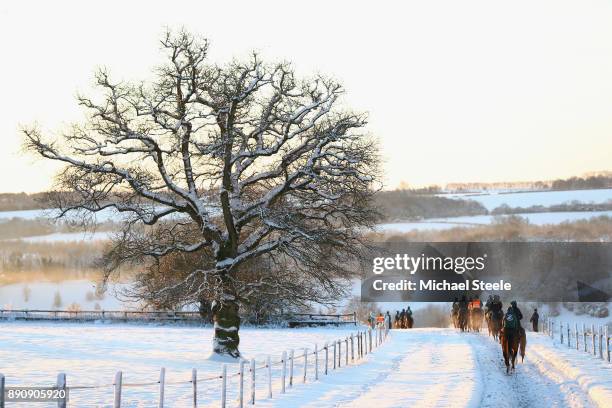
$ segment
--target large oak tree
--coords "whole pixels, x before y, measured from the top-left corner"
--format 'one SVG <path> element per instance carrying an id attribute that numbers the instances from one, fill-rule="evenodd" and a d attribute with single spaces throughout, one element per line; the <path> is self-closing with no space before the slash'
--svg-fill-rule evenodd
<path id="1" fill-rule="evenodd" d="M 125 228 L 113 247 L 116 262 L 147 259 L 158 261 L 171 254 L 197 252 L 203 256 L 201 264 L 169 282 L 165 290 L 185 290 L 196 299 L 200 292 L 213 299 L 212 311 L 215 324 L 214 353 L 238 358 L 239 303 L 246 293 L 290 282 L 287 278 L 275 279 L 282 269 L 257 270 L 257 279 L 241 279 L 254 259 L 280 260 L 279 265 L 299 273 L 301 286 L 314 282 L 320 287 L 333 287 L 335 278 L 352 276 L 351 262 L 360 252 L 360 234 L 374 223 L 377 216 L 371 204 L 378 177 L 379 158 L 376 143 L 365 131 L 366 115 L 340 107 L 339 100 L 344 90 L 336 81 L 321 75 L 306 79 L 299 79 L 289 63 L 265 64 L 256 54 L 246 60 L 217 65 L 206 62 L 208 42 L 183 31 L 166 35 L 160 42 L 167 61 L 154 70 L 154 79 L 140 83 L 114 82 L 104 69 L 95 75 L 99 96 L 77 98 L 86 111 L 88 119 L 55 136 L 47 136 L 36 126 L 24 128 L 27 149 L 45 158 L 66 164 L 57 177 L 57 193 L 52 196 L 63 215 L 73 213 L 85 216 L 112 209 L 123 215 Z"/>

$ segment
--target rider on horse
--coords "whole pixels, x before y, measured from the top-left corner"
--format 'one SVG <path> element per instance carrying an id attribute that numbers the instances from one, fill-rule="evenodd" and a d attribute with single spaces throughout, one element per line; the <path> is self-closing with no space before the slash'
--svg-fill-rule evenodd
<path id="1" fill-rule="evenodd" d="M 491 295 L 489 295 L 485 303 L 484 309 L 485 307 L 484 314 L 486 319 L 489 320 L 491 316 L 491 305 L 493 301 L 493 296 Z"/>
<path id="2" fill-rule="evenodd" d="M 519 353 L 524 360 L 526 344 L 526 338 L 525 333 L 520 324 L 520 320 L 523 318 L 521 311 L 517 306 L 516 301 L 512 301 L 510 306 L 508 308 L 503 320 L 503 334 L 501 340 L 503 353 L 506 366 L 508 373 L 510 370 L 510 366 L 514 371 L 516 358 Z"/>
<path id="3" fill-rule="evenodd" d="M 517 306 L 517 302 L 513 300 L 512 302 L 511 300 L 511 305 L 510 307 L 518 320 L 518 327 L 521 328 L 521 326 L 520 321 L 521 321 L 523 317 L 522 313 L 518 307 Z"/>
<path id="4" fill-rule="evenodd" d="M 503 314 L 503 306 L 501 301 L 500 300 L 498 295 L 495 295 L 489 307 L 491 315 L 494 316 L 498 317 Z"/>

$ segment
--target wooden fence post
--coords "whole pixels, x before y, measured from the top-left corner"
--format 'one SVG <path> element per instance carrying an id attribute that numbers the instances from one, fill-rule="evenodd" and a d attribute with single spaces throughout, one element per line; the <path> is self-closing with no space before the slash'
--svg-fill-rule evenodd
<path id="1" fill-rule="evenodd" d="M 582 325 L 583 334 L 584 352 L 587 352 L 587 340 L 586 327 L 584 323 Z"/>
<path id="2" fill-rule="evenodd" d="M 578 323 L 575 323 L 575 328 L 576 346 L 576 350 L 579 350 L 579 336 L 578 327 Z"/>
<path id="3" fill-rule="evenodd" d="M 603 359 L 603 341 L 602 343 L 603 337 L 603 330 L 601 325 L 600 324 L 598 333 L 599 335 L 599 355 L 600 359 Z"/>
<path id="4" fill-rule="evenodd" d="M 291 388 L 293 384 L 294 366 L 294 351 L 292 348 L 290 351 L 290 361 L 289 380 L 289 387 Z"/>
<path id="5" fill-rule="evenodd" d="M 561 321 L 559 330 L 560 334 L 560 343 L 563 344 L 563 324 Z"/>
<path id="6" fill-rule="evenodd" d="M 337 341 L 338 347 L 338 368 L 342 367 L 341 366 L 342 354 L 341 341 L 339 340 Z"/>
<path id="7" fill-rule="evenodd" d="M 551 333 L 550 335 L 553 340 L 554 340 L 554 321 L 551 321 L 551 329 L 550 333 Z"/>
<path id="8" fill-rule="evenodd" d="M 371 354 L 372 350 L 372 331 L 373 330 L 369 329 L 369 351 Z"/>
<path id="9" fill-rule="evenodd" d="M 114 389 L 114 408 L 119 408 L 121 407 L 121 403 L 122 381 L 122 372 L 118 371 L 115 376 Z"/>
<path id="10" fill-rule="evenodd" d="M 596 325 L 592 324 L 591 331 L 592 335 L 592 339 L 593 355 L 596 355 L 596 351 L 595 334 L 595 326 Z"/>
<path id="11" fill-rule="evenodd" d="M 304 348 L 304 362 L 303 379 L 303 383 L 306 383 L 307 375 L 308 357 L 308 348 Z"/>
<path id="12" fill-rule="evenodd" d="M 315 381 L 319 380 L 318 379 L 319 364 L 318 359 L 318 346 L 315 342 L 314 354 L 315 370 Z"/>
<path id="13" fill-rule="evenodd" d="M 255 403 L 255 393 L 256 379 L 255 375 L 256 368 L 255 364 L 255 359 L 251 359 L 250 365 L 251 377 L 251 396 L 250 401 L 253 406 Z"/>
<path id="14" fill-rule="evenodd" d="M 59 373 L 57 377 L 57 387 L 58 391 L 62 390 L 66 393 L 66 374 L 64 373 Z M 66 408 L 67 404 L 67 400 L 65 396 L 64 398 L 58 399 L 58 408 Z M 4 399 L 3 398 L 4 390 L 2 390 L 2 397 L 0 397 L 0 400 Z"/>
<path id="15" fill-rule="evenodd" d="M 244 404 L 244 366 L 246 362 L 245 360 L 240 360 L 239 367 L 239 386 L 238 403 L 239 408 L 243 408 Z"/>
<path id="16" fill-rule="evenodd" d="M 607 361 L 609 362 L 611 361 L 610 348 L 610 344 L 609 327 L 607 324 L 605 327 L 606 345 L 606 349 Z"/>
<path id="17" fill-rule="evenodd" d="M 5 377 L 4 375 L 0 373 L 0 408 L 5 408 L 5 401 L 4 397 L 5 393 Z"/>
<path id="18" fill-rule="evenodd" d="M 349 354 L 348 337 L 346 337 L 345 342 L 345 366 L 348 365 L 349 358 Z"/>
<path id="19" fill-rule="evenodd" d="M 325 375 L 328 375 L 328 353 L 329 349 L 327 341 L 325 344 L 325 362 L 324 371 Z"/>
<path id="20" fill-rule="evenodd" d="M 570 329 L 570 325 L 568 322 L 567 327 L 567 332 L 568 344 L 568 348 L 572 347 L 571 346 L 571 338 Z"/>
<path id="21" fill-rule="evenodd" d="M 336 341 L 333 341 L 333 368 L 335 371 L 336 367 Z"/>
<path id="22" fill-rule="evenodd" d="M 281 388 L 281 393 L 284 394 L 286 390 L 286 370 L 287 366 L 286 362 L 287 356 L 287 352 L 283 351 L 281 358 L 282 359 Z"/>
<path id="23" fill-rule="evenodd" d="M 4 399 L 5 391 L 5 377 L 4 375 L 0 373 L 0 408 L 5 408 L 5 397 Z"/>
<path id="24" fill-rule="evenodd" d="M 268 354 L 266 361 L 267 372 L 268 380 L 268 398 L 271 399 L 272 397 L 272 376 L 271 363 L 271 359 L 269 355 Z"/>
<path id="25" fill-rule="evenodd" d="M 163 366 L 160 370 L 159 385 L 159 408 L 163 408 L 164 406 L 164 402 L 165 382 L 165 369 Z"/>
<path id="26" fill-rule="evenodd" d="M 222 369 L 221 380 L 221 406 L 222 408 L 226 408 L 227 383 L 227 365 L 223 363 Z"/>
<path id="27" fill-rule="evenodd" d="M 360 340 L 360 344 L 361 358 L 363 358 L 365 354 L 367 354 L 366 350 L 365 352 L 364 339 L 364 332 L 360 332 L 360 336 L 359 334 Z"/>
<path id="28" fill-rule="evenodd" d="M 66 388 L 66 374 L 64 373 L 59 373 L 57 376 L 57 390 L 59 391 L 63 390 L 65 396 Z M 58 408 L 66 408 L 66 397 L 57 400 L 57 404 Z M 4 392 L 3 390 L 3 395 L 0 399 L 4 398 Z"/>
<path id="29" fill-rule="evenodd" d="M 352 332 L 350 336 L 351 348 L 351 361 L 353 361 L 355 360 L 354 349 L 354 339 L 353 334 Z"/>
<path id="30" fill-rule="evenodd" d="M 197 371 L 194 367 L 192 370 L 192 381 L 191 379 L 192 385 L 192 392 L 193 408 L 197 408 Z"/>

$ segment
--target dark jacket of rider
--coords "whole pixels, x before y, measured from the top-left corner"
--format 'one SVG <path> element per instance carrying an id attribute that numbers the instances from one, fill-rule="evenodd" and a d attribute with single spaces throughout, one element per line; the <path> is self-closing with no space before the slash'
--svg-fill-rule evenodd
<path id="1" fill-rule="evenodd" d="M 511 304 L 514 316 L 518 319 L 518 324 L 520 328 L 521 326 L 520 320 L 521 321 L 523 317 L 522 313 L 518 307 L 515 301 L 512 301 Z"/>

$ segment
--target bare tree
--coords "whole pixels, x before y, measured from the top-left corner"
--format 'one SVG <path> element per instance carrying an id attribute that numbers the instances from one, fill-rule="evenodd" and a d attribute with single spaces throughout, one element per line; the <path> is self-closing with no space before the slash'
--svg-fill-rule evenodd
<path id="1" fill-rule="evenodd" d="M 59 193 L 51 196 L 64 215 L 75 212 L 83 217 L 111 208 L 125 215 L 125 227 L 115 246 L 115 267 L 126 261 L 162 258 L 171 253 L 205 251 L 210 257 L 177 283 L 172 278 L 163 290 L 183 289 L 195 293 L 213 293 L 213 317 L 215 324 L 214 353 L 238 357 L 239 301 L 247 292 L 261 290 L 260 280 L 239 281 L 240 266 L 260 256 L 292 260 L 291 267 L 326 286 L 338 277 L 352 275 L 347 263 L 359 254 L 361 228 L 373 226 L 376 216 L 371 204 L 378 177 L 378 153 L 375 141 L 365 133 L 366 115 L 338 108 L 343 89 L 336 81 L 320 75 L 306 80 L 298 79 L 289 63 L 264 64 L 256 54 L 245 62 L 235 61 L 222 66 L 205 63 L 209 43 L 185 32 L 167 33 L 160 43 L 168 61 L 155 69 L 155 78 L 147 83 L 114 82 L 104 69 L 95 76 L 102 95 L 96 99 L 81 96 L 77 99 L 90 115 L 84 124 L 76 124 L 56 138 L 45 138 L 36 126 L 24 128 L 26 148 L 46 158 L 67 164 L 57 177 Z M 274 274 L 262 274 L 262 280 L 274 285 Z"/>

